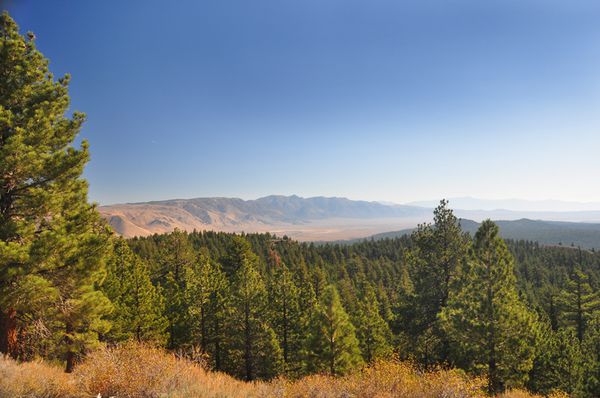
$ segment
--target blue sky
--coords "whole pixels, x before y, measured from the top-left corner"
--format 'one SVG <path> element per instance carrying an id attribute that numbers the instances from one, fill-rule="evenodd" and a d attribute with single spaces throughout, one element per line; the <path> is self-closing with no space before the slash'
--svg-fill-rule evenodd
<path id="1" fill-rule="evenodd" d="M 84 174 L 90 183 L 90 198 L 103 204 L 160 199 L 211 196 L 253 198 L 269 194 L 323 195 L 398 202 L 459 196 L 600 201 L 600 1 L 427 1 L 280 0 L 150 1 L 45 1 L 17 0 L 5 3 L 23 31 L 34 31 L 38 47 L 51 61 L 51 69 L 56 76 L 71 72 L 72 107 L 89 115 L 81 136 L 91 143 L 92 159 Z"/>

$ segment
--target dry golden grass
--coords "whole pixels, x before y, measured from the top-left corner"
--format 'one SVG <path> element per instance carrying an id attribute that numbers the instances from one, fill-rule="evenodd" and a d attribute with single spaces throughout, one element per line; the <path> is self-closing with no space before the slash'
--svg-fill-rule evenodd
<path id="1" fill-rule="evenodd" d="M 500 396 L 503 398 L 531 398 L 540 397 L 536 395 L 532 395 L 525 391 L 519 390 L 513 390 L 505 393 Z M 569 396 L 568 394 L 561 392 L 556 392 L 549 395 L 548 398 L 568 398 Z"/>
<path id="2" fill-rule="evenodd" d="M 413 366 L 407 363 L 393 362 L 380 362 L 360 372 L 344 377 L 310 376 L 288 385 L 286 389 L 286 397 L 295 398 L 305 397 L 322 398 L 354 397 L 375 398 L 410 397 L 418 398 L 439 397 L 455 398 L 484 397 L 483 391 L 486 381 L 476 378 L 469 378 L 461 372 L 454 370 L 441 370 L 424 373 L 419 371 Z"/>
<path id="3" fill-rule="evenodd" d="M 257 397 L 264 385 L 244 383 L 224 374 L 206 371 L 196 364 L 180 359 L 160 349 L 134 344 L 127 344 L 116 349 L 101 349 L 90 355 L 83 364 L 77 367 L 73 375 L 83 392 L 90 396 L 100 394 L 104 397 L 115 396 L 119 398 L 188 397 L 208 398 L 225 397 Z"/>
<path id="4" fill-rule="evenodd" d="M 72 377 L 64 373 L 62 369 L 40 362 L 32 362 L 20 364 L 0 356 L 0 397 L 5 398 L 70 398 L 81 397 L 75 382 Z"/>
<path id="5" fill-rule="evenodd" d="M 97 396 L 123 398 L 263 398 L 481 398 L 485 397 L 485 379 L 472 378 L 457 370 L 439 370 L 423 373 L 409 363 L 388 361 L 378 363 L 353 374 L 342 377 L 333 377 L 322 375 L 309 376 L 296 381 L 281 379 L 270 382 L 244 383 L 224 374 L 207 371 L 195 363 L 179 358 L 163 350 L 143 345 L 128 344 L 112 349 L 102 349 L 93 353 L 70 375 L 64 374 L 61 369 L 41 362 L 18 364 L 12 360 L 0 358 L 0 397 L 31 398 L 80 398 Z M 500 396 L 504 398 L 534 398 L 535 396 L 523 391 L 511 391 Z M 552 398 L 564 398 L 567 396 L 558 394 Z"/>

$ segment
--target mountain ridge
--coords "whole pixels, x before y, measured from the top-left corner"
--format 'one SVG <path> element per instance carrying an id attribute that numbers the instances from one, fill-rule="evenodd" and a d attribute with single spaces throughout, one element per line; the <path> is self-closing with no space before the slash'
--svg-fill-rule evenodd
<path id="1" fill-rule="evenodd" d="M 431 209 L 403 205 L 389 206 L 374 202 L 352 200 L 345 198 L 320 196 L 305 198 L 296 196 L 271 195 L 251 200 L 245 200 L 237 198 L 214 197 L 185 199 L 178 199 L 100 206 L 99 211 L 117 233 L 126 236 L 141 236 L 172 231 L 176 228 L 189 231 L 194 230 L 214 229 L 230 232 L 250 232 L 267 231 L 271 226 L 275 229 L 309 224 L 324 220 L 349 220 L 358 220 L 428 218 Z"/>
<path id="2" fill-rule="evenodd" d="M 363 238 L 381 233 L 415 227 L 419 223 L 431 221 L 433 207 L 427 207 L 356 200 L 340 197 L 317 196 L 306 198 L 295 195 L 270 195 L 255 199 L 247 200 L 239 198 L 215 197 L 203 197 L 188 199 L 171 199 L 100 206 L 99 211 L 117 233 L 126 237 L 141 236 L 170 232 L 176 228 L 187 231 L 198 230 L 211 230 L 227 232 L 269 232 L 288 236 L 301 240 L 339 240 Z M 498 220 L 514 220 L 526 218 L 550 221 L 600 221 L 600 211 L 551 212 L 547 211 L 479 210 L 459 209 L 454 211 L 458 217 L 478 221 L 488 218 Z M 449 207 L 456 208 L 451 201 Z"/>
<path id="3" fill-rule="evenodd" d="M 495 220 L 494 222 L 499 226 L 501 236 L 506 239 L 535 241 L 543 245 L 555 246 L 579 246 L 586 249 L 600 249 L 600 223 L 582 223 L 557 221 L 535 220 L 525 218 L 516 220 Z M 404 230 L 387 232 L 374 235 L 369 239 L 381 239 L 398 237 L 412 233 L 416 228 L 410 228 Z M 460 219 L 461 228 L 466 232 L 473 236 L 481 224 L 473 220 L 465 219 Z"/>

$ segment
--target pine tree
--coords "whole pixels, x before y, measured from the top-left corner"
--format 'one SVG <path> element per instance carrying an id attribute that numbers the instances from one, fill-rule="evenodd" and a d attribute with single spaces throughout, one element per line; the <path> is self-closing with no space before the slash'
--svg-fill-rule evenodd
<path id="1" fill-rule="evenodd" d="M 587 323 L 595 311 L 600 310 L 600 299 L 598 292 L 594 292 L 589 283 L 589 277 L 578 267 L 576 267 L 567 283 L 567 287 L 563 292 L 560 298 L 560 303 L 563 310 L 563 316 L 564 324 L 569 327 L 573 327 L 576 331 L 577 337 L 580 342 L 583 340 Z"/>
<path id="2" fill-rule="evenodd" d="M 67 371 L 71 370 L 77 355 L 96 342 L 99 334 L 109 327 L 103 319 L 110 310 L 110 304 L 96 288 L 103 276 L 103 260 L 108 249 L 108 234 L 94 206 L 87 204 L 87 182 L 80 178 L 88 158 L 88 143 L 83 141 L 79 150 L 72 145 L 86 117 L 76 111 L 70 118 L 65 116 L 69 106 L 68 75 L 55 81 L 48 68 L 48 62 L 35 47 L 33 35 L 28 33 L 28 39 L 19 35 L 18 27 L 6 12 L 0 19 L 0 313 L 0 350 L 15 356 L 18 346 L 16 338 L 17 319 L 39 319 L 40 313 L 35 313 L 17 292 L 28 292 L 28 298 L 43 297 L 53 300 L 45 304 L 56 318 L 44 320 L 51 329 L 56 330 L 57 341 L 67 363 Z M 19 326 L 26 330 L 27 324 L 23 323 Z"/>
<path id="3" fill-rule="evenodd" d="M 451 285 L 456 278 L 460 271 L 460 267 L 466 258 L 469 246 L 469 240 L 466 234 L 462 232 L 459 221 L 454 215 L 446 200 L 442 200 L 439 205 L 434 211 L 434 225 L 421 225 L 411 236 L 415 246 L 409 256 L 409 260 L 412 266 L 411 281 L 413 288 L 413 293 L 406 302 L 399 320 L 407 329 L 408 334 L 417 337 L 415 344 L 417 348 L 417 354 L 426 366 L 440 362 L 446 362 L 448 355 L 448 340 L 438 323 L 438 314 L 447 304 Z"/>
<path id="4" fill-rule="evenodd" d="M 58 276 L 61 282 L 60 291 L 58 324 L 60 325 L 59 340 L 58 349 L 66 363 L 65 372 L 71 372 L 78 358 L 83 355 L 89 350 L 98 347 L 99 336 L 107 333 L 110 329 L 110 324 L 107 318 L 113 308 L 107 297 L 100 291 L 95 289 L 95 285 L 99 283 L 102 277 L 95 272 L 83 271 L 85 265 L 81 264 L 75 278 L 70 278 L 66 275 Z"/>
<path id="5" fill-rule="evenodd" d="M 552 285 L 547 285 L 542 289 L 541 293 L 543 302 L 542 301 L 542 306 L 545 307 L 545 311 L 548 315 L 550 325 L 552 330 L 556 332 L 559 328 L 560 308 L 560 290 Z"/>
<path id="6" fill-rule="evenodd" d="M 161 344 L 165 342 L 167 322 L 163 315 L 164 309 L 164 299 L 155 286 L 151 282 L 149 271 L 145 263 L 136 255 L 132 251 L 123 239 L 115 239 L 113 253 L 107 264 L 107 276 L 103 285 L 102 289 L 113 304 L 114 309 L 111 315 L 112 326 L 108 338 L 114 341 L 121 341 L 133 339 L 140 341 L 153 341 Z"/>
<path id="7" fill-rule="evenodd" d="M 206 255 L 200 254 L 193 266 L 186 269 L 186 296 L 186 300 L 189 306 L 190 321 L 194 326 L 195 334 L 199 336 L 197 340 L 202 351 L 206 352 L 208 348 L 209 335 L 208 326 L 211 299 L 219 285 L 220 274 L 218 268 Z"/>
<path id="8" fill-rule="evenodd" d="M 559 390 L 572 395 L 579 391 L 583 380 L 584 362 L 584 356 L 576 336 L 572 330 L 565 330 L 553 331 L 550 324 L 545 324 L 540 329 L 533 366 L 529 375 L 528 389 L 541 394 L 548 395 L 554 391 Z"/>
<path id="9" fill-rule="evenodd" d="M 362 355 L 366 362 L 370 363 L 377 359 L 388 357 L 392 352 L 391 339 L 392 335 L 389 326 L 381 316 L 379 310 L 379 304 L 374 290 L 371 285 L 366 285 L 364 295 L 359 304 L 359 308 L 357 320 L 353 323 L 358 326 L 356 332 L 360 345 Z"/>
<path id="10" fill-rule="evenodd" d="M 270 293 L 269 306 L 271 322 L 282 350 L 285 373 L 289 375 L 298 375 L 303 368 L 303 351 L 304 336 L 307 325 L 300 301 L 300 290 L 295 284 L 291 273 L 285 264 L 280 263 L 274 271 L 272 276 L 269 281 L 269 289 Z"/>
<path id="11" fill-rule="evenodd" d="M 190 341 L 190 334 L 191 330 L 188 326 L 188 306 L 186 294 L 186 280 L 185 276 L 189 269 L 195 261 L 195 255 L 186 233 L 178 230 L 177 230 L 166 236 L 165 240 L 161 243 L 160 252 L 160 267 L 159 271 L 158 282 L 162 288 L 165 299 L 165 315 L 168 321 L 169 340 L 168 345 L 169 348 L 177 348 Z"/>
<path id="12" fill-rule="evenodd" d="M 581 353 L 585 353 L 583 367 L 583 382 L 581 388 L 582 395 L 586 397 L 600 397 L 600 313 L 596 313 L 588 323 L 587 328 L 581 349 Z"/>
<path id="13" fill-rule="evenodd" d="M 326 371 L 333 375 L 344 374 L 362 364 L 363 361 L 360 354 L 359 342 L 356 336 L 355 328 L 351 322 L 342 304 L 337 290 L 333 285 L 329 285 L 324 290 L 321 296 L 318 308 L 313 318 L 308 343 L 308 371 Z"/>
<path id="14" fill-rule="evenodd" d="M 471 371 L 484 373 L 489 377 L 488 390 L 492 393 L 519 386 L 527 381 L 527 373 L 531 370 L 533 363 L 533 350 L 536 326 L 534 318 L 519 297 L 516 287 L 516 280 L 513 269 L 513 259 L 499 233 L 498 227 L 491 220 L 485 220 L 475 235 L 472 256 L 463 274 L 461 282 L 451 293 L 448 305 L 440 314 L 440 318 L 453 346 L 455 363 Z"/>
<path id="15" fill-rule="evenodd" d="M 232 310 L 229 281 L 219 265 L 217 264 L 214 269 L 214 273 L 211 279 L 213 284 L 211 294 L 209 299 L 207 315 L 207 341 L 208 345 L 206 350 L 210 357 L 214 369 L 218 371 L 225 371 L 226 354 L 225 354 L 227 346 L 226 341 L 228 337 L 227 322 L 230 318 Z"/>
<path id="16" fill-rule="evenodd" d="M 237 270 L 244 262 L 248 260 L 247 256 L 252 256 L 250 243 L 242 236 L 235 235 L 227 248 L 227 254 L 219 261 L 221 262 L 223 271 L 230 277 L 235 274 Z"/>
<path id="17" fill-rule="evenodd" d="M 317 299 L 319 299 L 322 293 L 327 285 L 327 276 L 325 271 L 320 267 L 315 267 L 312 273 L 313 290 Z"/>
<path id="18" fill-rule="evenodd" d="M 282 361 L 282 353 L 274 331 L 267 323 L 265 317 L 267 310 L 267 292 L 261 276 L 257 270 L 258 258 L 248 249 L 239 255 L 240 264 L 232 264 L 236 269 L 231 286 L 232 310 L 229 325 L 230 360 L 229 365 L 232 373 L 248 381 L 259 379 L 268 379 L 276 376 L 281 371 Z"/>

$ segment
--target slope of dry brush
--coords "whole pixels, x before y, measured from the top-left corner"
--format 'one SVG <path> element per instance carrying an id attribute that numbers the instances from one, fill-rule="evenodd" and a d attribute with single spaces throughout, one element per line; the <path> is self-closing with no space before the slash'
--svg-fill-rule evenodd
<path id="1" fill-rule="evenodd" d="M 467 377 L 464 373 L 454 370 L 440 370 L 422 373 L 408 363 L 392 362 L 381 362 L 351 375 L 337 378 L 319 375 L 309 376 L 296 381 L 280 379 L 270 382 L 244 383 L 224 374 L 206 371 L 199 365 L 152 347 L 128 344 L 118 348 L 99 350 L 93 353 L 68 376 L 55 366 L 39 362 L 19 364 L 11 360 L 0 358 L 0 397 L 31 398 L 72 398 L 95 397 L 99 394 L 103 397 L 132 398 L 181 398 L 185 397 L 214 398 L 288 397 L 293 398 L 348 398 L 352 397 L 371 398 L 470 398 L 485 397 L 483 390 L 486 380 Z M 504 394 L 504 398 L 530 398 L 535 397 L 520 390 Z"/>

